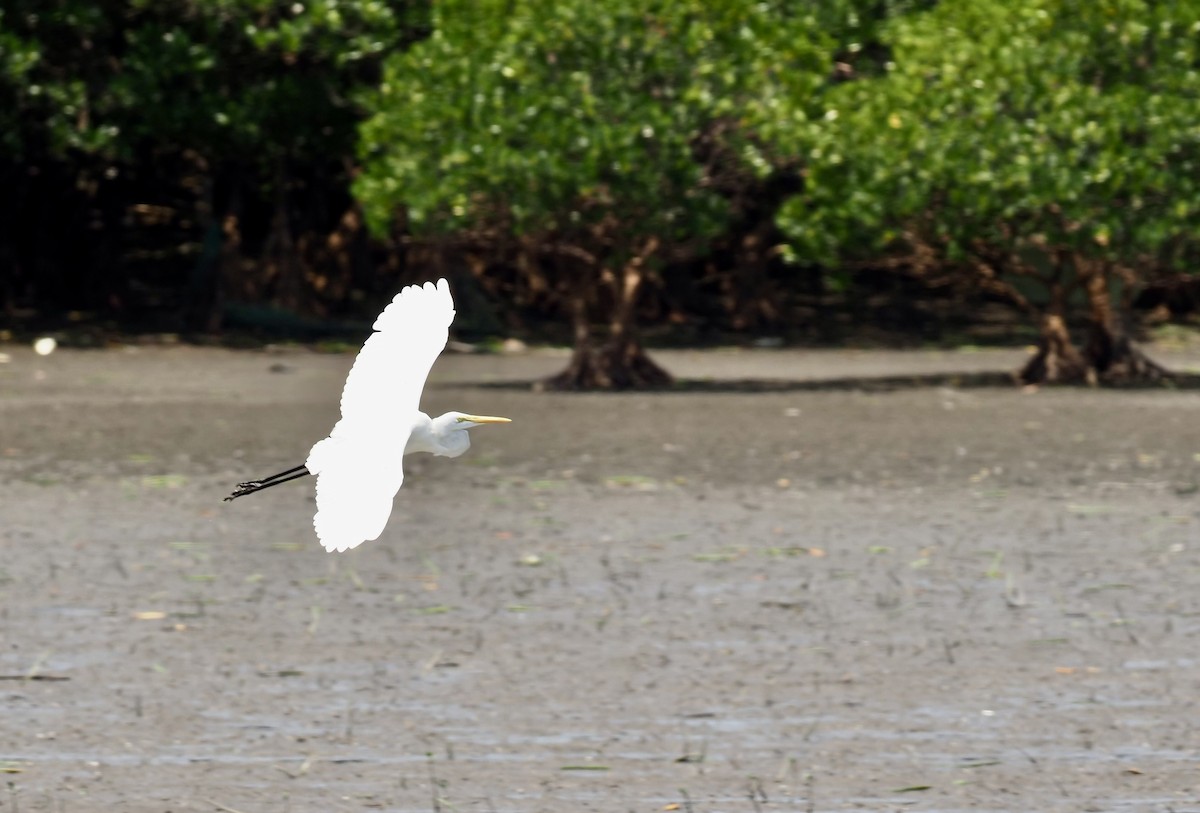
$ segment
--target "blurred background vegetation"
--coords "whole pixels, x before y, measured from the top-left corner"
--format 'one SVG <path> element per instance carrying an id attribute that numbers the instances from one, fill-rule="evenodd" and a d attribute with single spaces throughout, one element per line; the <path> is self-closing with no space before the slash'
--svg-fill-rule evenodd
<path id="1" fill-rule="evenodd" d="M 339 324 L 358 333 L 403 283 L 449 276 L 468 337 L 516 335 L 571 343 L 575 355 L 556 383 L 566 387 L 655 385 L 668 379 L 642 350 L 643 341 L 702 342 L 770 336 L 804 343 L 886 338 L 1024 341 L 1039 345 L 1021 375 L 1027 382 L 1153 378 L 1165 375 L 1134 343 L 1147 320 L 1190 319 L 1200 295 L 1192 276 L 1200 261 L 1200 0 L 821 0 L 811 3 L 662 0 L 5 0 L 0 10 L 0 315 L 9 332 L 73 324 L 76 330 L 167 331 L 202 337 L 247 330 L 312 336 Z"/>

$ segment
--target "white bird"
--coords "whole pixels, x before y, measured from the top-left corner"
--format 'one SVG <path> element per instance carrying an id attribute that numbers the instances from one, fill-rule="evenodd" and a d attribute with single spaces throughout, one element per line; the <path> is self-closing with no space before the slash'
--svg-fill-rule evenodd
<path id="1" fill-rule="evenodd" d="M 478 425 L 511 422 L 508 418 L 449 412 L 433 419 L 419 410 L 420 396 L 432 365 L 445 346 L 455 310 L 447 282 L 443 280 L 405 287 L 378 317 L 347 378 L 341 398 L 341 417 L 327 437 L 313 445 L 305 464 L 263 479 L 240 483 L 226 501 L 311 474 L 317 476 L 314 530 L 327 552 L 342 552 L 379 537 L 389 519 L 393 498 L 403 483 L 402 456 L 421 451 L 439 456 L 458 457 L 470 447 L 468 430 Z"/>

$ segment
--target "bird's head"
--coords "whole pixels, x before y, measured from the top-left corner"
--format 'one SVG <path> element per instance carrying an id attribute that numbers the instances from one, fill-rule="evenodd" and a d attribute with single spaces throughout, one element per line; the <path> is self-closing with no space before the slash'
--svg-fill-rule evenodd
<path id="1" fill-rule="evenodd" d="M 448 412 L 434 419 L 432 428 L 434 437 L 442 448 L 437 454 L 449 457 L 456 457 L 464 453 L 470 446 L 468 430 L 481 425 L 507 423 L 512 422 L 509 418 L 468 414 L 457 412 Z"/>

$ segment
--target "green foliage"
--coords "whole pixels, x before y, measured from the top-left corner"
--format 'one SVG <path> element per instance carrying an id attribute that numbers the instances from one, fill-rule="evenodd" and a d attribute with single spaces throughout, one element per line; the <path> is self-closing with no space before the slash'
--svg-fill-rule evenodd
<path id="1" fill-rule="evenodd" d="M 798 256 L 829 263 L 886 250 L 907 235 L 937 245 L 950 263 L 973 253 L 1011 253 L 1027 263 L 1052 262 L 1055 252 L 1148 268 L 1172 265 L 1197 248 L 1195 226 L 1200 211 L 1200 2 L 1041 0 L 945 0 L 929 11 L 896 19 L 882 36 L 894 54 L 885 78 L 845 84 L 827 96 L 827 125 L 792 142 L 808 154 L 808 189 L 785 207 L 779 218 Z"/>
<path id="2" fill-rule="evenodd" d="M 354 102 L 360 89 L 378 82 L 382 58 L 429 33 L 428 0 L 7 0 L 0 7 L 0 207 L 0 295 L 14 306 L 161 314 L 172 306 L 193 327 L 214 328 L 220 322 L 221 288 L 237 268 L 239 294 L 303 307 L 340 302 L 370 286 L 369 256 L 362 250 L 348 191 L 361 110 Z M 323 239 L 342 228 L 336 242 Z"/>
<path id="3" fill-rule="evenodd" d="M 328 150 L 351 151 L 357 114 L 348 101 L 355 88 L 373 79 L 383 52 L 395 49 L 428 23 L 421 4 L 379 0 L 299 0 L 290 4 L 253 0 L 58 0 L 52 3 L 16 0 L 0 12 L 0 139 L 15 156 L 39 149 L 59 158 L 73 151 L 114 160 L 133 160 L 139 147 L 150 144 L 193 149 L 212 160 L 265 160 L 279 154 L 314 156 Z"/>
<path id="4" fill-rule="evenodd" d="M 791 12 L 748 0 L 657 2 L 577 0 L 460 0 L 440 3 L 433 37 L 387 62 L 384 82 L 368 103 L 377 112 L 362 128 L 363 174 L 355 187 L 375 228 L 384 228 L 402 205 L 416 229 L 437 231 L 500 223 L 520 231 L 596 244 L 601 233 L 628 246 L 651 236 L 677 243 L 699 240 L 722 225 L 727 202 L 711 188 L 696 152 L 696 140 L 720 127 L 723 142 L 755 173 L 770 173 L 774 159 L 765 145 L 805 111 L 794 100 L 811 98 L 826 81 L 836 40 L 826 32 L 826 18 L 846 17 L 851 3 L 818 4 L 825 17 L 802 6 Z"/>

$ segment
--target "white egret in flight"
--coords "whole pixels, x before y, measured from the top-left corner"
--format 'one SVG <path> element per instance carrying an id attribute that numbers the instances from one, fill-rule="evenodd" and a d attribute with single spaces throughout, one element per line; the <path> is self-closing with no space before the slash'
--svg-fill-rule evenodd
<path id="1" fill-rule="evenodd" d="M 261 479 L 239 483 L 226 502 L 309 474 L 317 476 L 314 528 L 325 550 L 343 552 L 380 536 L 390 516 L 393 498 L 403 483 L 402 455 L 424 451 L 438 456 L 457 457 L 470 447 L 469 429 L 484 424 L 508 423 L 511 419 L 450 412 L 433 419 L 419 411 L 420 396 L 432 365 L 446 344 L 449 326 L 455 313 L 447 281 L 405 287 L 378 317 L 347 378 L 341 398 L 341 416 L 328 437 L 314 444 L 304 465 Z"/>

